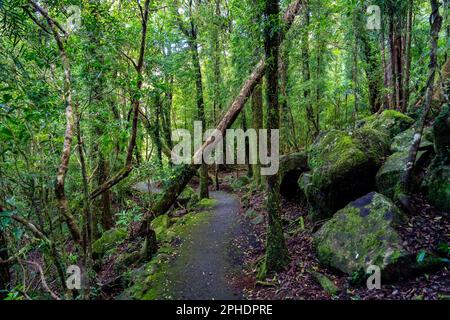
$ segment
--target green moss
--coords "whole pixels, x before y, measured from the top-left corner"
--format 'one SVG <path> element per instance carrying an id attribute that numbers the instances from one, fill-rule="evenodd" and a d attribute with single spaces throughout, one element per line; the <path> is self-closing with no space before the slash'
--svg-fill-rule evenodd
<path id="1" fill-rule="evenodd" d="M 403 220 L 403 214 L 390 200 L 380 194 L 371 193 L 349 204 L 343 209 L 339 211 L 327 222 L 322 227 L 314 236 L 314 242 L 318 255 L 319 260 L 323 263 L 339 269 L 349 274 L 365 270 L 369 264 L 375 264 L 383 268 L 394 262 L 392 256 L 396 259 L 404 253 L 401 239 L 393 227 L 399 222 Z"/>
<path id="2" fill-rule="evenodd" d="M 377 115 L 373 115 L 365 119 L 364 120 L 365 124 L 364 125 L 365 128 L 372 128 L 387 133 L 391 138 L 397 135 L 401 132 L 407 129 L 414 123 L 414 119 L 400 112 L 393 110 L 384 110 L 381 114 Z"/>
<path id="3" fill-rule="evenodd" d="M 164 240 L 169 226 L 169 218 L 167 214 L 163 215 L 161 215 L 152 220 L 151 225 L 156 234 L 156 235 L 158 242 L 160 242 Z"/>
<path id="4" fill-rule="evenodd" d="M 314 209 L 315 215 L 310 215 L 311 220 L 329 218 L 337 209 L 341 208 L 349 201 L 373 189 L 375 173 L 389 149 L 388 136 L 384 133 L 371 128 L 364 128 L 350 132 L 338 130 L 332 130 L 323 134 L 318 141 L 311 147 L 308 161 L 311 171 L 302 175 L 298 182 L 300 187 L 304 192 L 309 203 Z"/>
<path id="5" fill-rule="evenodd" d="M 117 229 L 113 229 L 105 231 L 99 239 L 95 241 L 92 245 L 92 252 L 96 254 L 104 254 L 106 251 L 111 249 L 118 244 L 124 240 L 127 236 L 127 232 L 125 229 L 119 228 Z"/>
<path id="6" fill-rule="evenodd" d="M 216 199 L 208 198 L 204 198 L 199 201 L 197 205 L 197 208 L 206 209 L 210 209 L 214 207 L 217 203 L 217 201 Z"/>
<path id="7" fill-rule="evenodd" d="M 408 152 L 413 142 L 415 130 L 412 126 L 411 128 L 402 132 L 394 137 L 390 148 L 392 152 Z M 430 139 L 432 136 L 432 129 L 433 128 L 429 127 L 424 129 L 420 146 L 421 149 L 429 148 L 433 148 L 433 143 Z"/>
<path id="8" fill-rule="evenodd" d="M 337 294 L 339 291 L 338 287 L 334 284 L 334 282 L 324 275 L 318 272 L 313 271 L 311 273 L 314 277 L 316 280 L 327 293 L 333 296 Z"/>

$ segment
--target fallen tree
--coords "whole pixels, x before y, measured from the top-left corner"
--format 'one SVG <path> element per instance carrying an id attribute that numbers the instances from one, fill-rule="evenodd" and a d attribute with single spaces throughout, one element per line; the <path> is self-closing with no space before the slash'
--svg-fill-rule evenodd
<path id="1" fill-rule="evenodd" d="M 148 229 L 148 225 L 151 219 L 168 211 L 194 175 L 200 165 L 194 160 L 192 164 L 183 165 L 179 167 L 175 177 L 161 195 L 155 204 L 144 218 L 140 230 L 140 234 L 144 232 Z M 227 129 L 234 123 L 257 84 L 259 84 L 265 72 L 265 60 L 261 59 L 242 86 L 237 96 L 231 104 L 228 110 L 222 118 L 216 128 L 224 137 Z M 303 4 L 303 0 L 295 0 L 289 6 L 283 16 L 283 22 L 284 26 L 280 41 L 283 41 L 284 37 L 289 30 L 293 23 L 295 18 Z M 210 135 L 199 149 L 194 154 L 194 159 L 202 159 L 203 152 L 207 147 L 212 148 L 220 142 L 220 139 L 215 140 L 215 135 Z"/>

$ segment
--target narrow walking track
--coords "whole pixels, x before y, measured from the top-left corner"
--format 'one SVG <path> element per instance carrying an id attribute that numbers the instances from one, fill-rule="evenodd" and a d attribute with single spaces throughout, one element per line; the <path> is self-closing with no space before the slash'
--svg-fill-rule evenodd
<path id="1" fill-rule="evenodd" d="M 192 230 L 191 237 L 180 246 L 179 254 L 168 269 L 166 286 L 163 298 L 193 300 L 200 300 L 223 299 L 234 300 L 243 298 L 240 290 L 233 287 L 230 280 L 230 275 L 234 272 L 242 271 L 242 265 L 236 262 L 236 252 L 233 248 L 232 242 L 244 226 L 239 217 L 239 202 L 237 198 L 230 194 L 220 191 L 210 192 L 210 196 L 218 201 L 212 209 L 212 217 Z"/>

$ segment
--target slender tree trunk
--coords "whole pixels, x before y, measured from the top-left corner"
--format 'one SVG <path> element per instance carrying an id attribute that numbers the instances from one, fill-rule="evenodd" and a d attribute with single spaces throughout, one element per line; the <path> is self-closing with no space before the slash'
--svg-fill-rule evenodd
<path id="1" fill-rule="evenodd" d="M 202 75 L 199 55 L 197 37 L 197 27 L 194 22 L 193 12 L 193 0 L 189 0 L 189 28 L 186 27 L 177 13 L 176 14 L 178 21 L 179 27 L 186 37 L 188 41 L 192 61 L 194 69 L 194 76 L 196 88 L 196 92 L 197 116 L 198 120 L 202 122 L 203 126 L 203 131 L 206 124 L 205 109 L 203 93 Z M 201 162 L 200 169 L 200 186 L 199 188 L 200 198 L 209 198 L 208 183 L 208 165 L 203 161 L 203 157 L 199 157 Z"/>
<path id="2" fill-rule="evenodd" d="M 384 89 L 390 88 L 388 62 L 386 58 L 385 32 L 383 27 L 383 29 L 381 32 L 381 37 L 380 44 L 382 57 L 383 79 L 383 83 Z M 385 92 L 384 95 L 383 100 L 384 104 L 383 108 L 385 109 L 389 109 L 392 104 L 390 94 L 389 92 Z"/>
<path id="3" fill-rule="evenodd" d="M 430 0 L 432 12 L 430 18 L 431 32 L 430 30 L 431 42 L 429 73 L 425 102 L 422 114 L 415 128 L 413 143 L 410 148 L 405 170 L 402 175 L 400 181 L 400 191 L 397 198 L 404 209 L 408 211 L 411 211 L 410 195 L 412 190 L 412 176 L 417 155 L 422 137 L 423 129 L 431 107 L 434 88 L 434 83 L 437 66 L 437 54 L 439 34 L 442 24 L 442 17 L 439 13 L 439 0 Z"/>
<path id="4" fill-rule="evenodd" d="M 363 15 L 362 13 L 358 11 L 355 29 L 357 32 L 356 36 L 359 41 L 361 45 L 361 50 L 365 59 L 366 63 L 365 72 L 368 80 L 369 98 L 369 103 L 371 112 L 374 113 L 378 112 L 382 107 L 381 87 L 382 81 L 382 71 L 380 67 L 380 62 L 378 58 L 378 55 L 368 36 L 368 31 L 363 28 L 364 24 Z M 356 46 L 355 51 L 357 51 L 357 45 Z M 357 59 L 355 64 L 357 67 Z"/>
<path id="5" fill-rule="evenodd" d="M 213 31 L 213 44 L 214 48 L 213 57 L 214 79 L 214 83 L 213 112 L 213 121 L 216 125 L 218 112 L 222 110 L 221 85 L 222 80 L 220 64 L 220 57 L 221 53 L 220 48 L 220 34 L 221 29 L 220 22 L 220 0 L 215 0 L 215 16 L 216 22 Z M 219 164 L 216 163 L 214 166 L 215 184 L 215 189 L 219 190 Z M 222 149 L 223 155 L 225 157 L 225 149 Z"/>
<path id="6" fill-rule="evenodd" d="M 65 181 L 68 169 L 70 158 L 74 127 L 74 119 L 72 98 L 71 77 L 71 72 L 70 63 L 65 50 L 63 41 L 59 34 L 59 30 L 56 25 L 55 21 L 51 18 L 46 10 L 33 0 L 30 0 L 30 4 L 45 18 L 52 31 L 54 37 L 57 43 L 64 72 L 64 89 L 63 94 L 66 107 L 66 129 L 64 137 L 63 150 L 61 156 L 60 163 L 57 172 L 55 187 L 55 194 L 59 205 L 59 209 L 67 224 L 73 239 L 76 243 L 81 244 L 82 240 L 81 233 L 74 217 L 71 213 L 68 205 L 68 201 L 65 192 Z"/>
<path id="7" fill-rule="evenodd" d="M 279 75 L 278 64 L 280 41 L 279 22 L 279 5 L 278 0 L 265 0 L 265 18 L 272 23 L 265 23 L 264 30 L 266 66 L 268 116 L 267 114 L 267 127 L 270 131 L 275 130 L 279 130 L 280 124 L 280 114 L 278 96 L 278 85 Z M 283 269 L 289 261 L 288 251 L 285 243 L 280 214 L 280 191 L 279 176 L 276 174 L 267 177 L 267 205 L 268 219 L 266 245 L 265 268 L 265 272 L 279 271 Z M 271 139 L 268 138 L 269 151 Z"/>
<path id="8" fill-rule="evenodd" d="M 83 234 L 82 232 L 83 240 L 83 264 L 85 267 L 86 271 L 89 271 L 92 264 L 91 257 L 92 249 L 91 251 L 92 237 L 92 218 L 89 194 L 89 187 L 88 182 L 86 162 L 84 154 L 84 145 L 81 132 L 80 120 L 80 116 L 77 112 L 76 117 L 76 124 L 77 146 L 81 167 L 84 202 L 83 208 L 84 212 Z M 86 286 L 83 286 L 82 291 L 83 299 L 88 299 L 90 290 L 90 282 L 88 277 L 85 277 L 88 281 Z"/>
<path id="9" fill-rule="evenodd" d="M 398 98 L 396 90 L 397 89 L 396 84 L 396 78 L 397 80 L 396 71 L 397 69 L 396 64 L 396 59 L 395 36 L 395 30 L 394 13 L 390 8 L 389 17 L 389 37 L 390 59 L 390 78 L 392 102 L 394 104 L 391 106 L 394 110 L 398 108 Z"/>
<path id="10" fill-rule="evenodd" d="M 159 94 L 157 94 L 154 100 L 154 115 L 153 128 L 156 146 L 156 148 L 157 160 L 160 167 L 162 167 L 163 162 L 162 161 L 162 147 L 161 126 L 162 128 L 161 121 L 163 108 L 161 98 Z"/>
<path id="11" fill-rule="evenodd" d="M 406 112 L 408 107 L 410 91 L 410 75 L 412 55 L 411 54 L 412 31 L 413 23 L 413 6 L 414 2 L 413 0 L 409 0 L 408 5 L 408 11 L 406 31 L 405 46 L 404 58 L 405 64 L 404 72 L 403 97 L 401 112 Z"/>
<path id="12" fill-rule="evenodd" d="M 253 129 L 257 130 L 257 131 L 263 128 L 263 108 L 262 89 L 261 84 L 257 84 L 254 89 L 252 95 L 251 99 L 252 117 L 252 123 Z M 259 186 L 261 185 L 261 179 L 259 159 L 258 158 L 258 163 L 254 164 L 252 172 L 253 172 L 253 178 L 256 185 Z M 259 139 L 259 137 L 256 138 Z"/>
<path id="13" fill-rule="evenodd" d="M 319 128 L 316 124 L 315 118 L 315 114 L 311 99 L 311 82 L 310 63 L 309 40 L 309 35 L 310 15 L 308 3 L 306 1 L 305 6 L 303 11 L 304 29 L 302 33 L 302 43 L 301 47 L 302 57 L 302 66 L 303 80 L 306 86 L 303 91 L 303 95 L 306 106 L 306 112 L 308 127 L 308 132 L 311 132 L 311 142 L 319 132 Z"/>

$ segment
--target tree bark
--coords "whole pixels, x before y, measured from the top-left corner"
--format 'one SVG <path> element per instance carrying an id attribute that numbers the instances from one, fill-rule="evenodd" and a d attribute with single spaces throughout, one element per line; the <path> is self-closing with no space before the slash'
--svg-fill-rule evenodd
<path id="1" fill-rule="evenodd" d="M 366 61 L 366 65 L 365 72 L 368 80 L 369 98 L 369 103 L 371 112 L 374 113 L 378 112 L 382 106 L 381 88 L 382 78 L 382 71 L 380 67 L 380 62 L 373 46 L 368 36 L 367 30 L 363 30 L 364 22 L 362 18 L 363 16 L 361 12 L 357 12 L 357 25 L 355 29 L 357 32 L 357 37 L 361 45 L 363 55 Z"/>
<path id="2" fill-rule="evenodd" d="M 434 82 L 437 66 L 437 53 L 439 33 L 442 25 L 442 17 L 439 13 L 439 0 L 430 0 L 432 11 L 430 18 L 430 26 L 431 46 L 430 55 L 429 74 L 427 86 L 427 91 L 423 111 L 419 120 L 415 128 L 413 143 L 410 148 L 405 170 L 402 175 L 400 181 L 400 189 L 397 198 L 403 208 L 407 211 L 411 211 L 410 195 L 412 190 L 412 175 L 414 168 L 414 166 L 422 137 L 423 129 L 431 107 L 434 88 Z"/>
<path id="3" fill-rule="evenodd" d="M 266 0 L 265 5 L 265 16 L 266 20 L 272 23 L 266 23 L 264 28 L 266 67 L 267 90 L 266 88 L 268 109 L 267 122 L 267 127 L 272 135 L 272 130 L 279 130 L 280 124 L 280 114 L 278 96 L 279 91 L 278 86 L 279 75 L 278 64 L 280 41 L 279 24 L 279 4 L 278 0 Z M 268 218 L 266 244 L 265 265 L 264 271 L 269 272 L 280 271 L 288 264 L 289 260 L 287 247 L 285 243 L 280 214 L 280 189 L 279 176 L 276 174 L 267 177 L 267 210 Z M 271 150 L 270 144 L 272 140 L 268 136 L 268 149 Z"/>
<path id="4" fill-rule="evenodd" d="M 252 117 L 253 129 L 257 130 L 257 131 L 263 128 L 263 108 L 262 89 L 261 84 L 257 84 L 254 89 L 252 93 L 251 99 Z M 259 159 L 257 163 L 253 165 L 253 178 L 256 185 L 259 186 L 261 185 L 261 177 Z M 259 139 L 259 137 L 256 138 Z"/>
<path id="5" fill-rule="evenodd" d="M 57 172 L 55 187 L 55 193 L 61 214 L 65 219 L 72 236 L 73 240 L 77 243 L 81 244 L 81 233 L 74 217 L 71 213 L 68 205 L 68 201 L 65 192 L 65 181 L 68 169 L 70 158 L 74 127 L 74 119 L 72 99 L 71 76 L 71 72 L 70 63 L 65 50 L 63 40 L 60 35 L 56 22 L 51 18 L 46 10 L 33 0 L 30 0 L 30 5 L 45 18 L 52 32 L 58 46 L 60 57 L 64 71 L 64 97 L 66 108 L 66 129 L 64 138 L 63 149 L 61 156 L 60 163 Z"/>
<path id="6" fill-rule="evenodd" d="M 404 114 L 407 110 L 409 101 L 410 89 L 410 75 L 412 55 L 411 54 L 412 33 L 413 23 L 413 6 L 414 2 L 413 0 L 409 0 L 408 5 L 408 13 L 406 30 L 406 34 L 404 56 L 405 66 L 404 71 L 403 98 L 401 110 Z"/>

